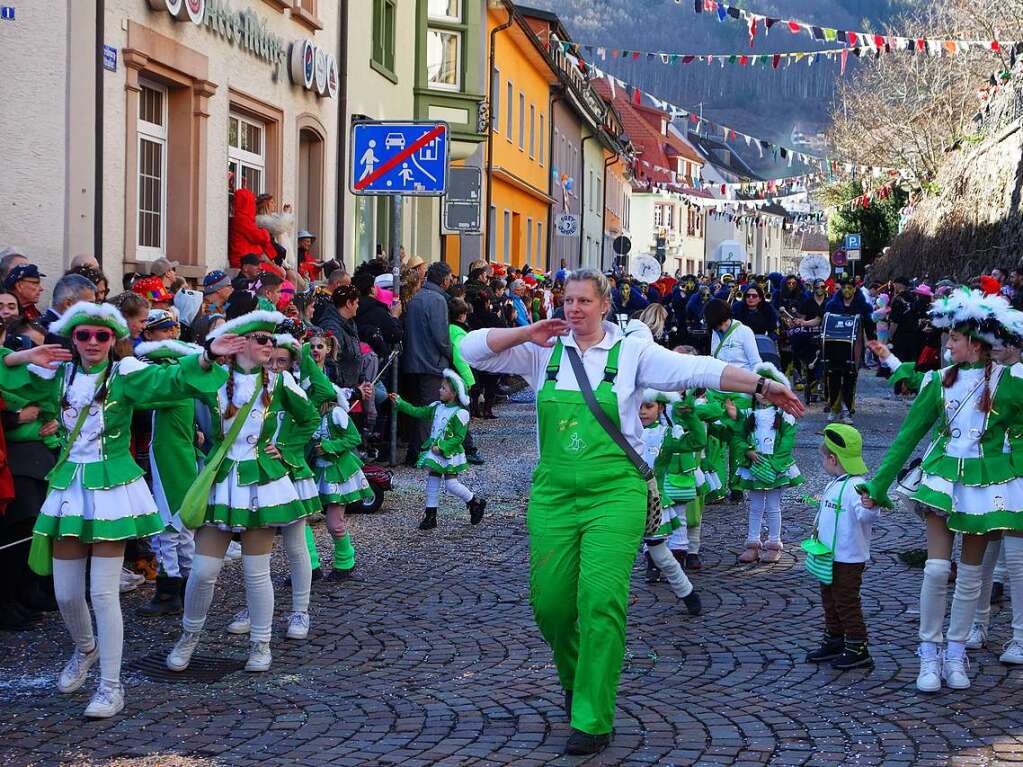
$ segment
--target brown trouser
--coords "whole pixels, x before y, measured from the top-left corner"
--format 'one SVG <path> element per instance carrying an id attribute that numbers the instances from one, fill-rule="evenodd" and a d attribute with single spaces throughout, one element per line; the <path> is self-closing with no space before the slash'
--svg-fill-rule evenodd
<path id="1" fill-rule="evenodd" d="M 853 641 L 867 641 L 867 630 L 863 617 L 860 593 L 861 584 L 865 563 L 846 563 L 834 562 L 833 567 L 833 582 L 829 585 L 821 584 L 821 594 L 825 616 L 826 630 L 831 635 Z"/>

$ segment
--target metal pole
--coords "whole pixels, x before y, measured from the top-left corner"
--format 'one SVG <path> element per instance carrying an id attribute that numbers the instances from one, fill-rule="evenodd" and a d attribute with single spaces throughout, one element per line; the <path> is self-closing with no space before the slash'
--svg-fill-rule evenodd
<path id="1" fill-rule="evenodd" d="M 393 283 L 392 287 L 396 300 L 400 300 L 400 253 L 402 234 L 402 227 L 401 216 L 403 199 L 401 195 L 394 195 L 390 197 L 391 203 L 391 265 L 393 277 Z M 397 409 L 392 402 L 390 425 L 390 465 L 397 465 L 397 434 L 398 430 Z M 398 392 L 398 364 L 393 364 L 391 374 L 391 391 Z"/>

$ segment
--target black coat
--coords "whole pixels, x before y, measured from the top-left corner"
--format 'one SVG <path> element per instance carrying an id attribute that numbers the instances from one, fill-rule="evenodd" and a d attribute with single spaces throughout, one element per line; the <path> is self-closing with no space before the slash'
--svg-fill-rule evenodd
<path id="1" fill-rule="evenodd" d="M 355 321 L 360 339 L 371 347 L 380 359 L 381 364 L 386 361 L 393 347 L 403 341 L 404 329 L 400 321 L 391 315 L 388 307 L 377 299 L 370 297 L 361 299 Z"/>

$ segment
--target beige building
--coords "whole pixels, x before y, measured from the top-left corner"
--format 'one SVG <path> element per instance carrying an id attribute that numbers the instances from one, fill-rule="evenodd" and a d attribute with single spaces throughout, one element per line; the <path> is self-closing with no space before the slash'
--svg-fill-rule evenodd
<path id="1" fill-rule="evenodd" d="M 339 92 L 341 83 L 338 4 L 324 0 L 106 0 L 99 18 L 96 4 L 64 0 L 19 5 L 17 32 L 0 45 L 0 68 L 23 75 L 4 79 L 2 128 L 10 162 L 0 176 L 0 198 L 12 203 L 0 220 L 0 244 L 19 244 L 49 275 L 58 275 L 75 253 L 97 253 L 115 291 L 124 271 L 146 271 L 150 261 L 162 255 L 182 263 L 181 272 L 196 278 L 209 269 L 226 267 L 231 187 L 246 186 L 255 193 L 270 192 L 280 206 L 291 204 L 295 219 L 293 230 L 280 238 L 293 260 L 297 228 L 316 232 L 321 253 L 334 255 L 337 217 Z M 103 51 L 95 52 L 96 39 L 103 40 Z"/>

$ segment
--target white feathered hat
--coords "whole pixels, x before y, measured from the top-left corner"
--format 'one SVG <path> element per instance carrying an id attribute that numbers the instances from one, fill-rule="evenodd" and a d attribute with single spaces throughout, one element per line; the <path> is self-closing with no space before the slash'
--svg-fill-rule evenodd
<path id="1" fill-rule="evenodd" d="M 1013 333 L 1003 324 L 1006 313 L 1011 308 L 1007 300 L 1001 295 L 986 295 L 980 291 L 962 287 L 934 303 L 928 313 L 934 328 L 954 330 L 991 345 L 1010 339 Z"/>
<path id="2" fill-rule="evenodd" d="M 451 369 L 444 369 L 443 374 L 444 378 L 449 382 L 460 404 L 464 407 L 468 407 L 470 402 L 468 394 L 466 390 L 465 384 L 460 375 L 455 371 Z"/>

